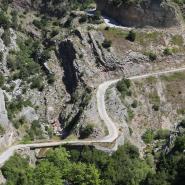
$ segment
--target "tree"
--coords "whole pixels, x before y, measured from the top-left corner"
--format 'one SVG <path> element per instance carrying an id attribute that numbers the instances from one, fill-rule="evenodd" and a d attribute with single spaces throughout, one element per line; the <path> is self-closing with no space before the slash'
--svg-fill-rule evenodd
<path id="1" fill-rule="evenodd" d="M 74 163 L 71 167 L 70 174 L 69 172 L 68 178 L 67 178 L 70 183 L 78 185 L 100 185 L 101 183 L 100 178 L 99 180 L 100 174 L 97 169 L 96 169 L 94 165 L 87 165 L 83 163 Z"/>
<path id="2" fill-rule="evenodd" d="M 29 183 L 32 173 L 32 169 L 29 167 L 28 162 L 27 160 L 23 158 L 19 155 L 15 154 L 17 155 L 15 155 L 9 159 L 2 168 L 2 172 L 3 176 L 7 179 L 7 184 L 8 184 L 17 185 L 15 184 L 24 185 L 30 185 Z"/>
<path id="3" fill-rule="evenodd" d="M 31 185 L 63 185 L 63 180 L 61 178 L 61 174 L 58 167 L 57 167 L 52 163 L 46 160 L 44 160 L 39 163 L 35 169 L 33 174 L 32 183 Z"/>

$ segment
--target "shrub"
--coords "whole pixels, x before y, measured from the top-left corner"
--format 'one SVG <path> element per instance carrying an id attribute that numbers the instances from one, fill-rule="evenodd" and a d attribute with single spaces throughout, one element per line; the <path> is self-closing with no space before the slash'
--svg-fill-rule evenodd
<path id="1" fill-rule="evenodd" d="M 80 139 L 83 139 L 89 137 L 93 132 L 93 125 L 89 125 L 91 124 L 87 125 L 85 128 L 81 128 L 80 133 Z"/>
<path id="2" fill-rule="evenodd" d="M 0 135 L 3 135 L 5 132 L 5 130 L 1 125 L 0 123 Z"/>
<path id="3" fill-rule="evenodd" d="M 4 28 L 4 29 L 8 29 L 10 26 L 10 22 L 8 18 L 8 17 L 5 16 L 3 12 L 0 12 L 0 26 Z"/>
<path id="4" fill-rule="evenodd" d="M 102 44 L 103 47 L 106 48 L 107 48 L 111 47 L 112 41 L 105 39 L 103 43 Z"/>
<path id="5" fill-rule="evenodd" d="M 55 75 L 54 74 L 50 74 L 46 76 L 48 77 L 48 82 L 49 84 L 53 84 L 55 81 Z"/>
<path id="6" fill-rule="evenodd" d="M 11 37 L 10 30 L 9 29 L 5 29 L 3 34 L 2 35 L 2 39 L 4 42 L 5 46 L 9 47 L 8 46 L 11 44 Z"/>
<path id="7" fill-rule="evenodd" d="M 3 53 L 4 52 L 0 51 L 0 62 L 4 61 L 3 60 Z"/>
<path id="8" fill-rule="evenodd" d="M 64 27 L 67 28 L 71 27 L 72 23 L 72 19 L 73 21 L 72 17 L 69 17 L 67 21 L 64 23 Z"/>
<path id="9" fill-rule="evenodd" d="M 47 26 L 48 22 L 46 18 L 42 18 L 39 22 L 39 20 L 33 20 L 33 22 L 34 26 L 35 26 L 39 29 L 43 29 Z"/>
<path id="10" fill-rule="evenodd" d="M 130 31 L 129 32 L 126 38 L 126 39 L 132 42 L 134 42 L 136 38 L 136 33 L 132 30 Z"/>
<path id="11" fill-rule="evenodd" d="M 167 55 L 172 55 L 172 50 L 169 48 L 165 48 L 163 52 L 163 54 L 169 56 Z"/>
<path id="12" fill-rule="evenodd" d="M 155 61 L 157 59 L 157 55 L 155 53 L 149 52 L 148 54 L 149 58 L 151 61 Z"/>
<path id="13" fill-rule="evenodd" d="M 3 74 L 1 72 L 0 75 L 0 87 L 2 87 L 4 85 L 5 79 Z"/>
<path id="14" fill-rule="evenodd" d="M 118 82 L 116 86 L 117 90 L 121 93 L 122 98 L 125 98 L 126 94 L 128 96 L 131 96 L 132 92 L 131 94 L 131 90 L 130 92 L 129 89 L 131 85 L 130 80 L 128 79 L 123 78 L 123 79 Z"/>
<path id="15" fill-rule="evenodd" d="M 137 108 L 138 103 L 137 100 L 134 100 L 132 104 L 131 103 L 132 108 Z"/>
<path id="16" fill-rule="evenodd" d="M 159 129 L 155 135 L 155 139 L 167 139 L 169 137 L 170 133 L 170 131 L 165 129 L 160 129 L 160 131 Z"/>
<path id="17" fill-rule="evenodd" d="M 154 139 L 154 132 L 152 130 L 148 129 L 142 136 L 143 141 L 147 144 L 151 143 Z"/>
<path id="18" fill-rule="evenodd" d="M 101 12 L 100 11 L 96 11 L 93 18 L 95 20 L 100 20 L 101 16 Z"/>
<path id="19" fill-rule="evenodd" d="M 40 78 L 38 77 L 36 77 L 32 79 L 31 87 L 32 89 L 36 88 L 40 91 L 42 91 L 44 87 L 44 85 Z"/>
<path id="20" fill-rule="evenodd" d="M 159 111 L 159 105 L 154 104 L 152 107 L 153 110 L 155 111 Z"/>
<path id="21" fill-rule="evenodd" d="M 28 136 L 29 136 L 31 140 L 40 139 L 44 138 L 43 137 L 43 132 L 40 124 L 39 121 L 36 120 L 31 123 L 31 127 L 29 131 L 28 132 Z"/>
<path id="22" fill-rule="evenodd" d="M 185 119 L 183 119 L 180 123 L 179 125 L 184 128 L 185 128 Z"/>
<path id="23" fill-rule="evenodd" d="M 79 23 L 83 23 L 87 21 L 87 17 L 88 16 L 84 15 L 79 19 Z"/>

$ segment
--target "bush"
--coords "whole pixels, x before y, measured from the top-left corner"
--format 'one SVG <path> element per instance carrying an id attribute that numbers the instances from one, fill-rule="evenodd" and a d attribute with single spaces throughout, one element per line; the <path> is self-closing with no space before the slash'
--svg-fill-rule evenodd
<path id="1" fill-rule="evenodd" d="M 43 132 L 40 124 L 39 121 L 36 120 L 31 123 L 31 127 L 29 131 L 28 130 L 28 135 L 30 139 L 30 140 L 41 139 L 43 138 Z"/>
<path id="2" fill-rule="evenodd" d="M 132 108 L 137 108 L 138 103 L 137 100 L 134 100 L 132 104 L 131 103 Z"/>
<path id="3" fill-rule="evenodd" d="M 93 125 L 88 125 L 84 128 L 81 128 L 80 133 L 80 139 L 83 139 L 89 137 L 93 132 Z"/>
<path id="4" fill-rule="evenodd" d="M 0 87 L 2 87 L 4 85 L 5 79 L 3 74 L 1 72 L 0 75 Z"/>
<path id="5" fill-rule="evenodd" d="M 1 125 L 0 123 L 0 135 L 3 135 L 5 132 L 5 130 Z"/>
<path id="6" fill-rule="evenodd" d="M 33 20 L 33 22 L 34 26 L 35 26 L 39 29 L 43 29 L 47 26 L 48 22 L 46 18 L 42 18 L 39 22 L 39 20 Z"/>
<path id="7" fill-rule="evenodd" d="M 155 139 L 159 140 L 160 139 L 167 139 L 169 137 L 170 133 L 170 131 L 165 129 L 160 129 L 160 131 L 159 129 L 155 135 Z"/>
<path id="8" fill-rule="evenodd" d="M 88 16 L 84 15 L 79 19 L 79 23 L 83 23 L 87 21 L 87 17 Z"/>
<path id="9" fill-rule="evenodd" d="M 184 128 L 185 128 L 185 119 L 183 119 L 180 123 L 179 125 Z"/>
<path id="10" fill-rule="evenodd" d="M 165 48 L 163 52 L 163 54 L 169 56 L 167 55 L 172 55 L 172 50 L 169 48 Z"/>
<path id="11" fill-rule="evenodd" d="M 152 130 L 148 129 L 142 136 L 143 141 L 147 144 L 150 144 L 154 139 L 154 132 Z"/>
<path id="12" fill-rule="evenodd" d="M 110 48 L 112 44 L 112 41 L 110 40 L 105 39 L 103 43 L 102 44 L 103 47 L 106 48 Z"/>
<path id="13" fill-rule="evenodd" d="M 101 12 L 100 11 L 96 11 L 93 18 L 95 20 L 100 20 L 101 16 Z"/>
<path id="14" fill-rule="evenodd" d="M 0 62 L 4 61 L 3 60 L 3 53 L 4 52 L 0 51 Z"/>
<path id="15" fill-rule="evenodd" d="M 129 32 L 126 38 L 126 39 L 132 42 L 134 42 L 136 38 L 136 33 L 132 30 L 130 31 Z"/>
<path id="16" fill-rule="evenodd" d="M 155 111 L 159 111 L 159 105 L 154 104 L 152 107 L 153 110 Z"/>
<path id="17" fill-rule="evenodd" d="M 148 54 L 149 58 L 151 61 L 155 61 L 157 59 L 157 55 L 155 53 L 149 52 Z"/>
<path id="18" fill-rule="evenodd" d="M 46 76 L 48 77 L 48 82 L 49 84 L 53 84 L 55 81 L 55 75 L 54 74 L 50 74 Z"/>
<path id="19" fill-rule="evenodd" d="M 32 89 L 36 88 L 40 91 L 42 91 L 44 87 L 44 85 L 40 78 L 38 77 L 36 77 L 32 79 L 31 87 Z"/>
<path id="20" fill-rule="evenodd" d="M 67 21 L 64 23 L 64 27 L 67 28 L 71 27 L 73 18 L 71 17 L 69 17 Z"/>
<path id="21" fill-rule="evenodd" d="M 4 27 L 2 28 L 7 29 L 10 27 L 10 22 L 8 18 L 8 17 L 5 16 L 3 12 L 0 12 L 0 27 Z"/>
<path id="22" fill-rule="evenodd" d="M 116 86 L 117 90 L 121 93 L 122 98 L 125 98 L 126 94 L 128 96 L 131 96 L 132 92 L 131 94 L 131 90 L 130 92 L 129 89 L 131 85 L 130 80 L 128 79 L 123 78 L 123 79 L 118 82 Z"/>
<path id="23" fill-rule="evenodd" d="M 3 34 L 2 35 L 2 39 L 4 42 L 5 46 L 7 46 L 8 47 L 11 43 L 11 34 L 9 29 L 5 29 Z"/>

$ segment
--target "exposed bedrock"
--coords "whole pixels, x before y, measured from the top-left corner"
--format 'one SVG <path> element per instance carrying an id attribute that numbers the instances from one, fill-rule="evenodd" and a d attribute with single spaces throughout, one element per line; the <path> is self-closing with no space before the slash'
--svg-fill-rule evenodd
<path id="1" fill-rule="evenodd" d="M 129 26 L 140 27 L 147 26 L 164 27 L 168 27 L 180 25 L 181 15 L 179 8 L 173 3 L 167 0 L 143 0 L 139 3 L 135 2 L 129 4 L 123 3 L 114 3 L 117 1 L 113 0 L 96 0 L 97 4 L 97 9 L 101 11 L 104 14 L 113 18 L 119 22 L 121 24 L 125 26 Z"/>

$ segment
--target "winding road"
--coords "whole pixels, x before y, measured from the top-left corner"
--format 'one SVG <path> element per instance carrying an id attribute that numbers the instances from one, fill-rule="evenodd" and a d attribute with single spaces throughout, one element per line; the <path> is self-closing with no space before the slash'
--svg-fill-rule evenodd
<path id="1" fill-rule="evenodd" d="M 96 96 L 97 98 L 97 106 L 100 118 L 101 118 L 107 127 L 109 134 L 106 136 L 100 139 L 88 140 L 80 140 L 68 141 L 50 142 L 42 143 L 24 144 L 16 145 L 12 146 L 5 151 L 1 154 L 0 155 L 0 167 L 2 167 L 5 162 L 12 156 L 14 155 L 15 151 L 20 149 L 27 148 L 34 148 L 51 147 L 58 146 L 66 144 L 77 145 L 90 145 L 104 143 L 113 143 L 118 137 L 118 131 L 116 125 L 111 119 L 108 115 L 106 110 L 105 103 L 105 95 L 106 91 L 110 85 L 117 83 L 120 79 L 115 79 L 117 80 L 111 80 L 103 83 L 99 85 Z M 141 79 L 154 76 L 153 77 L 167 74 L 177 72 L 185 71 L 185 67 L 181 67 L 183 68 L 174 69 L 152 73 L 136 76 L 129 77 L 128 79 L 132 80 Z"/>

